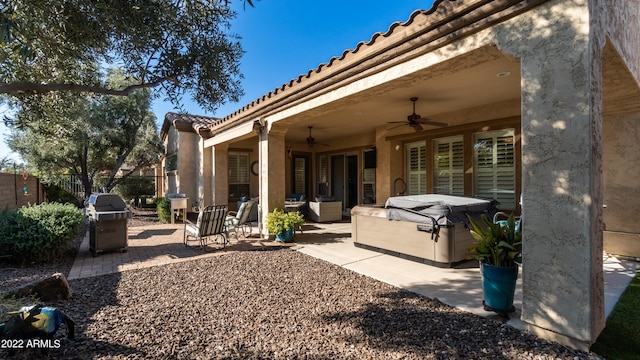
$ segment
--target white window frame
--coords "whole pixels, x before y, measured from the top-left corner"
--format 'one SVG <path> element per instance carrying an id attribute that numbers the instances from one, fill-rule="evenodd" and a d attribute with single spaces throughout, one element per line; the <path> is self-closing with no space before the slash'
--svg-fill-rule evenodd
<path id="1" fill-rule="evenodd" d="M 433 192 L 437 194 L 464 195 L 464 137 L 461 135 L 448 137 L 433 139 L 433 155 L 434 159 L 433 168 Z"/>
<path id="2" fill-rule="evenodd" d="M 228 156 L 228 176 L 229 198 L 234 199 L 239 199 L 242 195 L 250 196 L 250 153 L 243 151 L 229 151 Z M 246 194 L 242 191 L 232 191 L 235 189 L 241 189 L 246 190 Z"/>
<path id="3" fill-rule="evenodd" d="M 494 198 L 500 202 L 499 208 L 508 210 L 512 210 L 516 208 L 515 189 L 516 182 L 515 171 L 515 142 L 514 129 L 507 129 L 503 130 L 478 133 L 474 133 L 474 196 Z"/>
<path id="4" fill-rule="evenodd" d="M 425 140 L 405 144 L 405 167 L 406 195 L 412 195 L 427 194 L 427 171 L 426 166 L 427 162 L 426 155 L 426 142 Z"/>

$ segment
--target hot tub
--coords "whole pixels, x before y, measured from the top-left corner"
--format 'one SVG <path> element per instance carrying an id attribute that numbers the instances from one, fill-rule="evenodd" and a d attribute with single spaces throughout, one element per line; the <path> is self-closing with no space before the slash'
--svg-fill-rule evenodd
<path id="1" fill-rule="evenodd" d="M 351 212 L 352 234 L 354 245 L 403 257 L 413 260 L 442 267 L 450 267 L 466 260 L 468 255 L 468 248 L 472 246 L 474 240 L 470 233 L 466 214 L 470 215 L 475 219 L 479 219 L 482 213 L 490 218 L 496 210 L 497 201 L 491 199 L 433 194 L 391 197 L 384 206 L 355 206 Z"/>

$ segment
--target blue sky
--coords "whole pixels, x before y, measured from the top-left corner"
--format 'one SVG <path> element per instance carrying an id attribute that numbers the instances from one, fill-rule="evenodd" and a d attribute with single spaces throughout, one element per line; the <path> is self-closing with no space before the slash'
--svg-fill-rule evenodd
<path id="1" fill-rule="evenodd" d="M 274 89 L 323 63 L 328 62 L 332 57 L 341 55 L 346 49 L 354 49 L 360 41 L 369 41 L 374 33 L 387 31 L 392 23 L 399 21 L 405 22 L 415 9 L 430 9 L 434 0 L 419 1 L 345 0 L 304 1 L 298 0 L 262 0 L 254 1 L 255 7 L 243 9 L 242 0 L 234 0 L 233 7 L 238 14 L 232 25 L 232 31 L 241 36 L 241 43 L 245 53 L 242 59 L 240 68 L 244 78 L 242 82 L 245 95 L 238 103 L 230 103 L 220 106 L 215 113 L 208 113 L 192 102 L 185 101 L 185 111 L 194 114 L 221 117 L 226 116 Z M 165 113 L 173 110 L 171 104 L 156 101 L 154 109 L 158 122 L 162 123 Z"/>
<path id="2" fill-rule="evenodd" d="M 215 113 L 206 112 L 187 98 L 184 99 L 184 110 L 192 114 L 221 117 L 227 115 L 287 82 L 330 60 L 333 56 L 339 56 L 346 50 L 354 49 L 360 41 L 369 41 L 374 33 L 387 31 L 392 23 L 407 21 L 412 12 L 418 9 L 430 9 L 434 0 L 415 1 L 411 0 L 394 1 L 370 0 L 328 0 L 320 1 L 298 0 L 254 0 L 255 8 L 248 6 L 244 10 L 242 0 L 233 0 L 232 5 L 238 14 L 232 25 L 231 32 L 238 34 L 245 53 L 241 60 L 240 70 L 244 76 L 242 83 L 245 95 L 238 103 L 229 103 L 220 106 Z M 172 104 L 156 100 L 153 107 L 159 126 L 163 122 L 165 113 L 175 111 Z M 3 140 L 7 130 L 0 121 L 0 130 L 3 134 L 0 146 L 0 159 L 11 153 Z"/>

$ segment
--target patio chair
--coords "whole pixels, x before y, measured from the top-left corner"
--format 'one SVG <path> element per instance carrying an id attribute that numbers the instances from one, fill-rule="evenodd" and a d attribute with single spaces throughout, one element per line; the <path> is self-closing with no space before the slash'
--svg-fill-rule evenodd
<path id="1" fill-rule="evenodd" d="M 196 223 L 187 220 L 184 229 L 184 243 L 187 247 L 188 241 L 197 240 L 200 244 L 200 248 L 204 250 L 208 240 L 213 237 L 213 243 L 224 246 L 229 243 L 229 234 L 226 226 L 227 206 L 225 205 L 211 205 L 206 207 L 200 212 Z"/>
<path id="2" fill-rule="evenodd" d="M 228 231 L 233 231 L 237 242 L 238 238 L 237 229 L 240 228 L 242 232 L 243 237 L 246 237 L 246 232 L 245 228 L 248 227 L 249 228 L 248 233 L 251 234 L 252 230 L 252 224 L 249 218 L 251 212 L 253 208 L 256 204 L 256 201 L 252 200 L 247 201 L 242 203 L 241 204 L 237 212 L 233 211 L 229 212 L 226 218 L 226 224 Z"/>
<path id="3" fill-rule="evenodd" d="M 508 219 L 510 215 L 504 212 L 496 212 L 494 215 L 493 219 L 493 223 L 498 224 L 502 226 L 506 226 L 507 224 L 507 219 Z M 514 216 L 516 227 L 516 231 L 521 231 L 521 217 L 519 216 Z"/>

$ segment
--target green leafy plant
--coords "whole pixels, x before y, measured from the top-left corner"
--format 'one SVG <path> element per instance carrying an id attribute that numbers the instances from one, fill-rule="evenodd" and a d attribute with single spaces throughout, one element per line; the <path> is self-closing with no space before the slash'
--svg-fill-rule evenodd
<path id="1" fill-rule="evenodd" d="M 286 212 L 281 209 L 274 209 L 274 211 L 267 214 L 267 221 L 266 223 L 267 229 L 271 235 L 276 235 L 280 234 L 285 231 L 289 230 L 291 227 L 296 228 L 302 226 L 305 222 L 303 215 L 299 211 L 290 212 Z"/>
<path id="2" fill-rule="evenodd" d="M 159 198 L 156 202 L 158 216 L 159 220 L 163 223 L 170 223 L 171 221 L 171 200 L 167 198 Z"/>
<path id="3" fill-rule="evenodd" d="M 521 263 L 522 259 L 522 235 L 515 218 L 513 214 L 510 215 L 505 224 L 493 223 L 483 214 L 481 219 L 485 226 L 483 229 L 474 219 L 467 215 L 472 227 L 471 234 L 475 240 L 474 244 L 469 250 L 470 253 L 469 258 L 478 260 L 484 263 L 491 265 L 508 267 L 513 266 L 517 263 Z"/>
<path id="4" fill-rule="evenodd" d="M 81 210 L 70 204 L 46 203 L 39 205 L 24 207 L 14 211 L 6 211 L 0 215 L 0 258 L 9 260 L 18 263 L 40 263 L 49 262 L 59 259 L 70 247 L 73 238 L 77 233 L 85 218 Z"/>
<path id="5" fill-rule="evenodd" d="M 59 186 L 54 184 L 45 184 L 44 188 L 48 201 L 52 202 L 63 203 L 69 203 L 74 205 L 79 208 L 82 208 L 82 202 L 71 193 Z"/>

